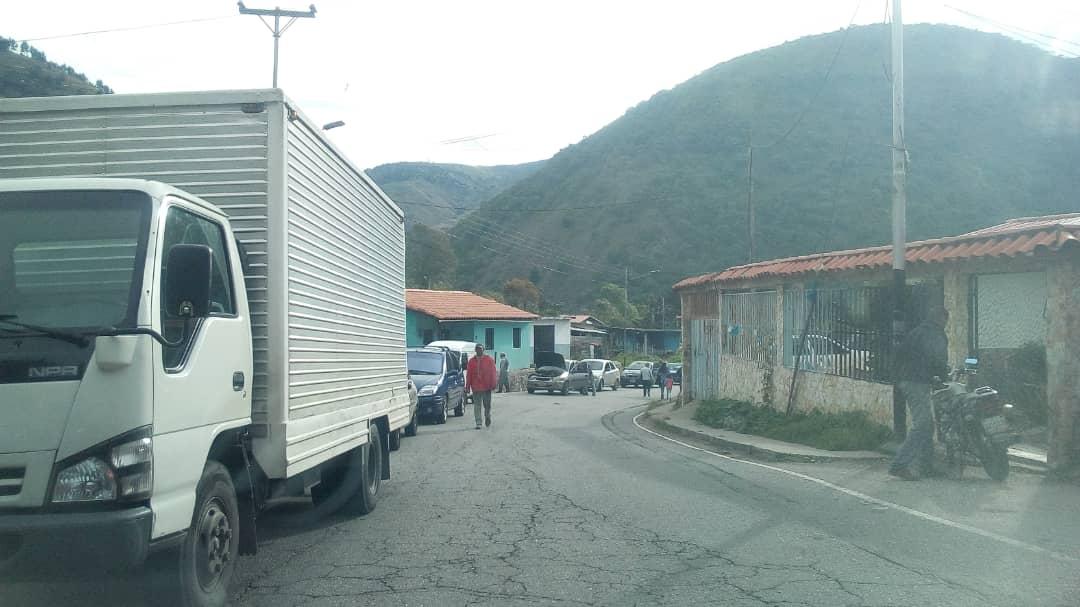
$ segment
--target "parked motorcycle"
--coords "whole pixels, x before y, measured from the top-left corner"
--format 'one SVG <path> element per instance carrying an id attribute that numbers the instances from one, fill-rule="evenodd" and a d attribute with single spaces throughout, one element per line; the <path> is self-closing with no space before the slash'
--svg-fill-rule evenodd
<path id="1" fill-rule="evenodd" d="M 940 384 L 939 388 L 934 390 L 932 397 L 937 423 L 938 440 L 945 445 L 947 465 L 961 473 L 965 464 L 980 463 L 991 479 L 1004 482 L 1009 472 L 1008 446 L 1018 441 L 1018 434 L 1009 422 L 1012 406 L 1003 402 L 998 392 L 989 386 L 976 387 L 978 359 L 966 359 L 964 367 L 953 370 L 948 381 Z"/>

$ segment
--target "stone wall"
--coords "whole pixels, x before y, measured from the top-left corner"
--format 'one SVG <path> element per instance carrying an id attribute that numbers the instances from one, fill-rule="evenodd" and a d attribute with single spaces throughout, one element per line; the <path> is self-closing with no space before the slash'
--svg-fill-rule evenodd
<path id="1" fill-rule="evenodd" d="M 722 398 L 759 403 L 767 402 L 768 391 L 766 385 L 768 379 L 766 370 L 758 363 L 734 356 L 720 355 L 720 370 L 721 376 L 720 389 Z"/>
<path id="2" fill-rule="evenodd" d="M 805 412 L 815 409 L 832 413 L 855 410 L 865 411 L 871 419 L 885 426 L 892 427 L 893 421 L 893 385 L 876 383 L 821 373 L 800 371 L 795 391 L 795 410 Z M 786 409 L 794 369 L 779 366 L 774 369 L 775 395 L 773 406 L 781 411 Z"/>

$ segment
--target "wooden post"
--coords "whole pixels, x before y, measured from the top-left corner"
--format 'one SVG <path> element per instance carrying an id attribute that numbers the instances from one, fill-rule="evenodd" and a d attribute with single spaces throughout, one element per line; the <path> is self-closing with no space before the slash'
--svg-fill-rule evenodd
<path id="1" fill-rule="evenodd" d="M 1076 371 L 1080 368 L 1080 350 L 1076 346 L 1080 341 L 1080 254 L 1070 250 L 1049 266 L 1047 272 L 1048 294 L 1046 310 L 1047 322 L 1046 348 L 1048 423 L 1049 436 L 1048 453 L 1048 465 L 1052 470 L 1060 471 L 1080 463 L 1078 432 L 1080 425 L 1077 420 L 1080 415 L 1080 378 Z"/>

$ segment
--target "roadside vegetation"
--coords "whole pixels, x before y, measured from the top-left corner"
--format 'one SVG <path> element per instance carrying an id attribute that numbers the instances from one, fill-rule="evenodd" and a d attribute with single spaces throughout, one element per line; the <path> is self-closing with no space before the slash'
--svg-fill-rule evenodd
<path id="1" fill-rule="evenodd" d="M 788 415 L 763 405 L 757 405 L 742 401 L 725 399 L 714 401 L 704 401 L 698 404 L 693 419 L 710 427 L 723 429 L 806 445 L 821 449 L 839 451 L 876 449 L 893 435 L 890 429 L 874 422 L 862 411 L 831 413 L 814 410 L 808 413 L 796 413 Z"/>

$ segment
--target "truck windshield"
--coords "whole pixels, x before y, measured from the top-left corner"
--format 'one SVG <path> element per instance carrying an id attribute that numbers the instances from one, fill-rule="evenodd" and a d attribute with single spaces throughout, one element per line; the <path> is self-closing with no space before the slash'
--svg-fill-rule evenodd
<path id="1" fill-rule="evenodd" d="M 47 192 L 0 192 L 0 316 L 48 329 L 70 329 L 131 326 L 135 324 L 142 274 L 140 270 L 145 253 L 151 208 L 149 196 L 140 192 L 118 191 L 51 191 Z M 6 325 L 0 336 L 23 330 Z"/>

